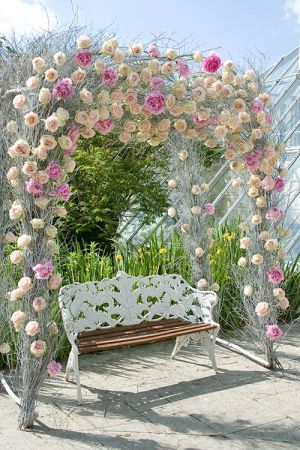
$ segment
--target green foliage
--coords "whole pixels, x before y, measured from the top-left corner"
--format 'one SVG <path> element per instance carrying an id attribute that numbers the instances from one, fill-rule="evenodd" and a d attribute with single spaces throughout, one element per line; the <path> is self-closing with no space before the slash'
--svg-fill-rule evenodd
<path id="1" fill-rule="evenodd" d="M 287 263 L 284 269 L 285 279 L 284 284 L 284 288 L 286 295 L 290 302 L 290 306 L 284 311 L 280 315 L 280 319 L 290 322 L 296 319 L 300 314 L 300 253 L 293 262 Z"/>
<path id="2" fill-rule="evenodd" d="M 102 247 L 111 246 L 111 239 L 116 236 L 117 228 L 124 213 L 129 210 L 140 211 L 144 213 L 146 222 L 161 214 L 167 208 L 167 189 L 161 178 L 167 174 L 167 157 L 161 148 L 153 148 L 142 144 L 132 147 L 117 143 L 113 144 L 111 139 L 97 135 L 93 139 L 79 141 L 79 147 L 74 156 L 79 168 L 70 182 L 71 187 L 74 194 L 69 203 L 70 213 L 64 222 L 64 230 L 71 239 L 75 235 L 77 240 L 88 242 L 101 242 Z"/>

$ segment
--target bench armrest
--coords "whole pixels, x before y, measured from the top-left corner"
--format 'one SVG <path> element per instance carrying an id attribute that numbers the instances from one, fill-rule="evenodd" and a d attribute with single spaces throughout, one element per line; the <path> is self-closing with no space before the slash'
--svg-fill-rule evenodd
<path id="1" fill-rule="evenodd" d="M 195 289 L 194 294 L 195 301 L 193 303 L 196 307 L 194 311 L 202 320 L 204 323 L 217 324 L 213 319 L 213 309 L 218 302 L 218 298 L 215 292 L 211 291 L 202 291 Z"/>

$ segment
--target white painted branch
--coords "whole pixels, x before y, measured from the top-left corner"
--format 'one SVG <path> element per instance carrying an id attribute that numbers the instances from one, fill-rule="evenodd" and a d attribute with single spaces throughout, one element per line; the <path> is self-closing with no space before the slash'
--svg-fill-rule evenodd
<path id="1" fill-rule="evenodd" d="M 2 372 L 0 372 L 0 380 L 3 386 L 7 393 L 15 402 L 19 407 L 21 406 L 21 402 L 19 398 L 17 397 L 11 389 L 6 381 Z"/>
<path id="2" fill-rule="evenodd" d="M 237 345 L 220 338 L 216 338 L 216 344 L 228 350 L 241 355 L 250 360 L 258 364 L 259 365 L 268 369 L 272 369 L 272 368 L 269 362 L 259 357 L 248 351 Z"/>

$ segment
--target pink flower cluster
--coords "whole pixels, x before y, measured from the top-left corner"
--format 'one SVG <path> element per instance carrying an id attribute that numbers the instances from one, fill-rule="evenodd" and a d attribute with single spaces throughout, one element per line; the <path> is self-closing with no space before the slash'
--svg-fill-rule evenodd
<path id="1" fill-rule="evenodd" d="M 62 169 L 61 168 L 57 163 L 51 161 L 45 170 L 47 174 L 48 174 L 50 179 L 56 180 L 59 179 L 62 173 Z"/>
<path id="2" fill-rule="evenodd" d="M 35 273 L 35 278 L 38 279 L 42 280 L 43 279 L 47 279 L 52 275 L 53 271 L 53 267 L 51 261 L 46 261 L 36 265 L 32 268 Z"/>
<path id="3" fill-rule="evenodd" d="M 60 363 L 58 363 L 53 360 L 52 360 L 48 363 L 47 368 L 47 370 L 50 377 L 56 377 L 61 370 L 62 367 Z"/>
<path id="4" fill-rule="evenodd" d="M 277 326 L 279 325 L 269 325 L 267 326 L 266 335 L 268 338 L 269 339 L 273 341 L 277 340 L 281 338 L 283 333 L 282 334 L 282 330 Z"/>
<path id="5" fill-rule="evenodd" d="M 43 194 L 43 188 L 41 184 L 37 181 L 33 179 L 28 180 L 30 181 L 26 181 L 26 188 L 27 192 L 33 195 L 39 196 Z"/>
<path id="6" fill-rule="evenodd" d="M 272 207 L 269 207 L 266 213 L 266 219 L 272 222 L 277 222 L 275 221 L 283 220 L 284 216 L 284 212 L 281 209 L 274 206 L 270 206 Z"/>
<path id="7" fill-rule="evenodd" d="M 209 56 L 205 58 L 203 63 L 202 70 L 209 73 L 214 73 L 220 68 L 221 64 L 221 59 L 217 54 L 213 52 Z"/>
<path id="8" fill-rule="evenodd" d="M 150 57 L 156 58 L 160 56 L 160 51 L 158 47 L 154 44 L 150 44 L 148 48 L 148 53 Z"/>
<path id="9" fill-rule="evenodd" d="M 215 208 L 213 204 L 211 203 L 208 203 L 204 204 L 204 207 L 205 213 L 209 215 L 213 215 L 215 211 Z"/>
<path id="10" fill-rule="evenodd" d="M 252 152 L 247 154 L 245 157 L 245 162 L 247 166 L 247 168 L 250 172 L 254 172 L 258 168 L 260 160 L 261 160 L 262 156 L 262 151 L 260 150 L 256 150 Z"/>
<path id="11" fill-rule="evenodd" d="M 164 85 L 164 80 L 162 78 L 158 77 L 155 77 L 151 79 L 150 84 L 151 88 L 156 91 L 159 91 Z"/>
<path id="12" fill-rule="evenodd" d="M 157 115 L 163 113 L 164 111 L 165 105 L 165 101 L 164 96 L 160 93 L 156 92 L 152 92 L 147 95 L 146 94 L 144 105 L 147 110 L 153 114 Z"/>
<path id="13" fill-rule="evenodd" d="M 268 281 L 274 284 L 278 284 L 282 282 L 284 279 L 284 275 L 281 269 L 277 267 L 271 267 L 267 272 L 268 277 Z"/>
<path id="14" fill-rule="evenodd" d="M 69 187 L 68 184 L 64 183 L 57 186 L 52 190 L 49 193 L 49 195 L 53 197 L 57 197 L 61 200 L 65 201 L 69 200 L 70 196 L 71 196 L 71 192 Z"/>
<path id="15" fill-rule="evenodd" d="M 94 128 L 102 134 L 105 135 L 112 131 L 114 127 L 114 124 L 112 120 L 110 119 L 106 119 L 104 120 L 98 120 L 94 126 Z"/>
<path id="16" fill-rule="evenodd" d="M 177 69 L 181 77 L 187 77 L 190 73 L 190 69 L 188 65 L 184 60 L 180 58 L 180 59 L 177 60 Z"/>
<path id="17" fill-rule="evenodd" d="M 81 50 L 76 53 L 75 58 L 76 62 L 79 66 L 83 68 L 87 68 L 91 63 L 92 57 L 91 52 L 88 50 Z"/>
<path id="18" fill-rule="evenodd" d="M 118 79 L 118 74 L 116 69 L 111 67 L 106 69 L 105 69 L 102 75 L 102 80 L 105 86 L 108 87 L 113 87 L 116 83 Z"/>
<path id="19" fill-rule="evenodd" d="M 69 128 L 67 132 L 67 134 L 70 138 L 72 142 L 72 145 L 70 149 L 66 149 L 64 150 L 64 154 L 67 156 L 72 156 L 76 150 L 77 146 L 77 142 L 80 136 L 80 131 L 78 127 L 74 124 L 72 124 Z"/>
<path id="20" fill-rule="evenodd" d="M 72 84 L 72 80 L 69 78 L 65 78 L 56 82 L 56 83 L 53 88 L 52 95 L 57 99 L 67 100 L 68 99 L 72 96 L 74 92 L 74 88 Z"/>
<path id="21" fill-rule="evenodd" d="M 251 105 L 251 111 L 254 113 L 258 113 L 263 111 L 264 107 L 264 103 L 258 98 L 254 99 Z"/>

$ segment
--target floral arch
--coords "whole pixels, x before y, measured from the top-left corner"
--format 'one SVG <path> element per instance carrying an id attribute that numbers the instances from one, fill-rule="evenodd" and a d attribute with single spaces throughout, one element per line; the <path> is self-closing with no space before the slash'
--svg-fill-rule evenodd
<path id="1" fill-rule="evenodd" d="M 276 323 L 278 303 L 284 302 L 284 291 L 279 287 L 284 278 L 280 266 L 280 239 L 287 231 L 280 225 L 284 213 L 276 207 L 276 195 L 283 188 L 285 174 L 278 162 L 284 147 L 271 141 L 269 135 L 271 127 L 270 96 L 262 90 L 261 82 L 252 69 L 240 74 L 231 60 L 223 63 L 217 53 L 203 54 L 199 51 L 192 54 L 179 55 L 176 50 L 169 48 L 162 51 L 155 42 L 146 49 L 139 43 L 131 43 L 127 49 L 120 48 L 115 38 L 110 38 L 99 45 L 86 36 L 77 38 L 77 49 L 70 53 L 39 54 L 34 57 L 18 91 L 9 92 L 10 114 L 3 119 L 7 150 L 12 162 L 6 176 L 12 189 L 13 201 L 9 210 L 11 229 L 4 236 L 5 241 L 14 247 L 9 256 L 11 263 L 23 265 L 24 276 L 6 292 L 7 319 L 16 338 L 17 372 L 23 376 L 19 388 L 21 403 L 19 425 L 22 429 L 32 426 L 35 403 L 40 386 L 47 373 L 53 377 L 60 367 L 54 360 L 59 340 L 58 326 L 51 316 L 51 303 L 63 280 L 54 267 L 53 256 L 57 251 L 55 220 L 68 214 L 65 205 L 71 194 L 67 181 L 68 175 L 74 171 L 75 163 L 72 158 L 79 138 L 88 139 L 98 133 L 111 136 L 125 146 L 130 142 L 144 143 L 170 153 L 171 169 L 169 184 L 172 197 L 180 200 L 178 208 L 171 206 L 167 212 L 171 217 L 178 216 L 182 233 L 193 264 L 195 284 L 202 288 L 218 288 L 210 278 L 206 251 L 212 237 L 207 218 L 214 213 L 213 204 L 209 202 L 208 186 L 203 177 L 205 169 L 199 158 L 199 148 L 222 149 L 224 157 L 229 160 L 231 169 L 237 173 L 235 185 L 242 188 L 247 187 L 252 216 L 250 224 L 243 223 L 245 235 L 240 244 L 249 251 L 249 257 L 240 258 L 238 270 L 241 280 L 241 295 L 248 306 L 249 319 L 255 317 L 257 337 L 266 353 L 271 367 L 276 364 L 273 342 L 282 334 Z M 6 342 L 0 342 L 2 354 L 9 355 L 10 347 Z"/>

